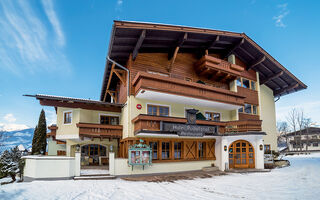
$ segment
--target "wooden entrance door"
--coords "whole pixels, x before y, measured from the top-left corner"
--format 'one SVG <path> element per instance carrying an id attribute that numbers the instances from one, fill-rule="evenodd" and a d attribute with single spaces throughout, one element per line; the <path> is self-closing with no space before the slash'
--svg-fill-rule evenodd
<path id="1" fill-rule="evenodd" d="M 243 140 L 239 140 L 234 142 L 229 146 L 229 168 L 254 168 L 255 166 L 254 149 L 252 145 L 247 141 Z"/>

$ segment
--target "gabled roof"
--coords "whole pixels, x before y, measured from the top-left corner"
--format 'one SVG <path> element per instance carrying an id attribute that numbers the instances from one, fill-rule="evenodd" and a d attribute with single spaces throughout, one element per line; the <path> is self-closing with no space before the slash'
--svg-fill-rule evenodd
<path id="1" fill-rule="evenodd" d="M 76 108 L 80 108 L 92 110 L 108 111 L 117 112 L 121 112 L 121 108 L 123 107 L 123 104 L 112 103 L 104 102 L 96 100 L 77 98 L 68 97 L 49 95 L 42 94 L 30 95 L 27 94 L 23 96 L 31 97 L 35 97 L 38 101 L 39 100 L 41 105 L 48 106 L 59 107 Z"/>
<path id="2" fill-rule="evenodd" d="M 258 71 L 260 76 L 260 81 L 273 90 L 275 96 L 281 96 L 307 88 L 307 86 L 297 78 L 262 48 L 244 33 L 240 33 L 182 26 L 140 22 L 120 21 L 114 21 L 109 46 L 108 57 L 125 66 L 131 52 L 135 58 L 137 53 L 168 53 L 173 52 L 174 48 L 179 45 L 179 52 L 194 53 L 198 53 L 207 48 L 210 53 L 218 53 L 226 56 L 232 53 L 236 55 L 241 60 L 251 69 Z M 105 90 L 109 76 L 111 65 L 108 60 L 106 63 L 101 92 L 100 100 L 103 100 Z"/>
<path id="3" fill-rule="evenodd" d="M 310 135 L 319 134 L 320 136 L 320 128 L 318 127 L 309 127 L 308 130 L 306 129 L 301 130 L 301 135 Z M 297 132 L 292 132 L 285 135 L 289 136 L 298 136 L 300 135 L 300 131 L 295 131 Z"/>

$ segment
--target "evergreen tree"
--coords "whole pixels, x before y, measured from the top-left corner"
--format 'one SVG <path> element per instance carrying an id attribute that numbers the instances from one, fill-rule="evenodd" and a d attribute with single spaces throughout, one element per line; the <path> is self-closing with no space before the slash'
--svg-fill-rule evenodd
<path id="1" fill-rule="evenodd" d="M 31 154 L 33 155 L 37 153 L 35 152 L 39 152 L 39 148 L 37 146 L 37 141 L 36 143 L 38 135 L 36 134 L 38 134 L 37 131 L 37 126 L 36 126 L 34 131 L 32 143 L 32 150 Z"/>
<path id="2" fill-rule="evenodd" d="M 16 180 L 16 174 L 20 173 L 21 174 L 22 174 L 23 166 L 20 166 L 24 163 L 22 162 L 21 161 L 21 153 L 18 148 L 17 146 L 14 148 L 10 150 L 12 151 L 5 150 L 7 151 L 4 151 L 0 158 L 1 168 L 1 173 L 6 175 L 7 176 L 11 176 L 13 182 L 14 181 Z"/>
<path id="3" fill-rule="evenodd" d="M 43 156 L 44 155 L 46 151 L 47 141 L 47 128 L 45 114 L 44 110 L 42 108 L 40 115 L 38 124 L 37 129 L 38 140 L 37 142 L 40 154 L 42 152 Z"/>

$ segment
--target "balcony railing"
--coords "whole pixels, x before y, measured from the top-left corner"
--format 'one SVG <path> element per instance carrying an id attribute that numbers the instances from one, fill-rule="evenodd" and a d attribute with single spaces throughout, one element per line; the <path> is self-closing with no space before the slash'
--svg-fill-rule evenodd
<path id="1" fill-rule="evenodd" d="M 221 122 L 205 120 L 196 120 L 196 124 L 199 125 L 214 126 L 218 126 L 218 132 L 219 134 L 228 133 L 232 133 L 249 132 L 253 131 L 257 132 L 261 131 L 261 120 L 249 120 L 233 121 Z M 135 118 L 131 121 L 134 123 L 134 129 L 135 133 L 146 130 L 153 131 L 160 131 L 161 129 L 161 122 L 165 122 L 176 123 L 186 124 L 188 119 L 184 118 L 172 117 L 154 116 L 150 115 L 140 114 Z"/>
<path id="2" fill-rule="evenodd" d="M 80 137 L 91 137 L 110 138 L 121 138 L 122 136 L 122 132 L 123 128 L 122 125 L 105 125 L 101 124 L 85 123 L 77 123 L 77 127 L 79 128 L 79 133 Z"/>
<path id="3" fill-rule="evenodd" d="M 226 122 L 225 132 L 227 133 L 240 132 L 248 132 L 253 131 L 258 132 L 262 130 L 261 126 L 262 122 L 261 120 L 240 120 L 238 121 L 232 121 Z"/>
<path id="4" fill-rule="evenodd" d="M 213 79 L 216 79 L 220 81 L 228 82 L 228 81 L 236 79 L 236 77 L 240 76 L 241 72 L 244 71 L 244 68 L 238 65 L 233 64 L 223 60 L 222 60 L 208 55 L 204 55 L 199 61 L 195 63 L 195 68 L 199 75 L 208 75 L 212 76 Z"/>
<path id="5" fill-rule="evenodd" d="M 235 105 L 243 105 L 245 96 L 244 96 L 232 91 L 220 88 L 216 88 L 211 86 L 198 83 L 191 82 L 175 78 L 166 77 L 159 75 L 152 74 L 145 72 L 138 72 L 136 76 L 133 81 L 134 90 L 136 96 L 140 91 L 147 90 L 165 93 L 194 98 L 212 101 L 230 104 Z"/>

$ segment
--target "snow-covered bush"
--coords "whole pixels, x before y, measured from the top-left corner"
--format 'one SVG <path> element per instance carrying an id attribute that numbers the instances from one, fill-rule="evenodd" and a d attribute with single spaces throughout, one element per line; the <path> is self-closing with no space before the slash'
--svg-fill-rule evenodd
<path id="1" fill-rule="evenodd" d="M 19 174 L 22 176 L 24 162 L 21 158 L 22 155 L 17 146 L 16 147 L 11 149 L 10 151 L 6 150 L 3 152 L 0 158 L 0 170 L 2 174 L 6 176 L 10 176 L 12 178 L 12 182 L 16 180 L 16 175 Z"/>

